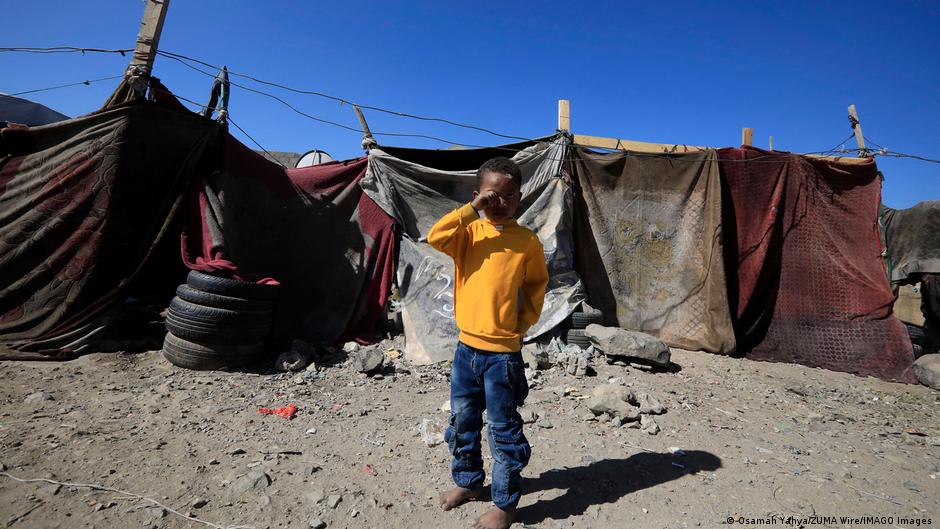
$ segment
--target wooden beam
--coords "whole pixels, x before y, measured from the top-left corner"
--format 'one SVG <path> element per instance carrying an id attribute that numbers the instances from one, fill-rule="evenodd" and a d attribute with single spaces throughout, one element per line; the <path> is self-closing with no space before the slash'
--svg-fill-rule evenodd
<path id="1" fill-rule="evenodd" d="M 630 151 L 662 153 L 667 152 L 694 152 L 707 150 L 708 147 L 677 144 L 663 144 L 601 137 L 584 135 L 574 135 L 574 144 L 581 146 Z"/>
<path id="2" fill-rule="evenodd" d="M 570 102 L 566 99 L 558 99 L 558 130 L 568 132 L 570 132 Z"/>
<path id="3" fill-rule="evenodd" d="M 855 105 L 853 104 L 848 106 L 849 119 L 852 126 L 859 151 L 858 156 L 862 157 L 867 155 L 867 151 L 864 140 L 862 130 Z"/>
<path id="4" fill-rule="evenodd" d="M 363 134 L 363 138 L 361 144 L 362 149 L 367 152 L 373 147 L 377 146 L 377 143 L 373 136 L 364 116 L 359 106 L 353 104 L 353 108 L 357 116 L 357 118 L 361 126 Z"/>
<path id="5" fill-rule="evenodd" d="M 154 59 L 156 55 L 161 34 L 170 0 L 146 0 L 146 7 L 142 18 L 134 52 L 130 65 L 146 68 L 147 74 L 151 71 Z"/>
<path id="6" fill-rule="evenodd" d="M 741 144 L 745 146 L 751 146 L 753 138 L 753 129 L 748 127 L 742 128 L 742 139 Z"/>
<path id="7" fill-rule="evenodd" d="M 769 149 L 772 153 L 774 150 L 773 143 L 773 139 L 772 135 L 770 136 L 769 137 Z"/>

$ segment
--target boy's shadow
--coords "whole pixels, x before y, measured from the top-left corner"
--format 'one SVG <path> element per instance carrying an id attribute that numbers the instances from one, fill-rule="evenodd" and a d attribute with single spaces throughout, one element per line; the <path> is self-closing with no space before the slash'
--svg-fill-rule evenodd
<path id="1" fill-rule="evenodd" d="M 546 471 L 536 478 L 523 478 L 523 490 L 525 494 L 554 489 L 568 489 L 565 493 L 549 500 L 540 500 L 533 504 L 518 509 L 518 520 L 525 524 L 539 523 L 548 518 L 562 519 L 583 514 L 592 505 L 615 502 L 622 497 L 639 490 L 657 485 L 704 470 L 711 471 L 721 467 L 721 459 L 711 453 L 700 451 L 687 451 L 685 456 L 675 456 L 671 454 L 641 452 L 624 459 L 604 459 L 585 466 Z M 676 467 L 673 463 L 681 464 L 683 468 Z"/>

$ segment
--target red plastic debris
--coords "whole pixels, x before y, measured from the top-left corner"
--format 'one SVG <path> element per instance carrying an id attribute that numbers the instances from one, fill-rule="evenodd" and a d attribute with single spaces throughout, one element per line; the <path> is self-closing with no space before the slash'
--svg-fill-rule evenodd
<path id="1" fill-rule="evenodd" d="M 360 470 L 361 472 L 369 474 L 375 476 L 377 473 L 372 465 L 366 464 Z"/>
<path id="2" fill-rule="evenodd" d="M 259 408 L 258 412 L 262 414 L 271 415 L 277 415 L 283 417 L 287 419 L 293 419 L 297 411 L 297 407 L 292 404 L 287 405 L 287 406 L 274 409 L 266 408 Z"/>

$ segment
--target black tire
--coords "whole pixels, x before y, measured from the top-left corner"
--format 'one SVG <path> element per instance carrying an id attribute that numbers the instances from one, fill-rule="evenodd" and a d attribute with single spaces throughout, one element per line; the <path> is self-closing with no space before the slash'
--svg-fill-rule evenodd
<path id="1" fill-rule="evenodd" d="M 193 320 L 181 319 L 171 313 L 166 317 L 166 327 L 169 332 L 181 338 L 200 343 L 215 343 L 229 345 L 236 345 L 263 341 L 270 333 L 270 325 L 265 326 L 251 327 L 228 323 L 213 323 Z"/>
<path id="2" fill-rule="evenodd" d="M 571 314 L 570 320 L 572 329 L 583 329 L 592 324 L 603 324 L 603 314 L 599 311 L 591 311 L 589 312 L 575 312 Z"/>
<path id="3" fill-rule="evenodd" d="M 572 345 L 577 345 L 585 349 L 592 345 L 590 340 L 583 329 L 570 329 L 565 332 L 565 343 Z"/>
<path id="4" fill-rule="evenodd" d="M 236 367 L 250 362 L 262 353 L 264 349 L 263 343 L 255 343 L 248 345 L 236 345 L 206 344 L 196 343 L 168 333 L 165 338 L 163 349 L 164 357 L 173 364 L 180 367 L 199 370 L 216 369 L 223 367 Z"/>
<path id="5" fill-rule="evenodd" d="M 226 296 L 258 300 L 276 300 L 279 292 L 279 285 L 267 285 L 229 279 L 206 274 L 193 270 L 187 275 L 187 284 L 192 287 L 205 292 Z"/>
<path id="6" fill-rule="evenodd" d="M 228 296 L 202 291 L 186 284 L 178 286 L 176 293 L 177 297 L 188 302 L 208 307 L 238 311 L 247 311 L 272 310 L 273 306 L 273 302 L 269 300 L 264 300 L 250 299 Z"/>
<path id="7" fill-rule="evenodd" d="M 273 310 L 234 310 L 212 307 L 190 302 L 175 296 L 169 306 L 168 313 L 180 319 L 217 324 L 231 323 L 241 326 L 270 326 L 273 320 Z"/>

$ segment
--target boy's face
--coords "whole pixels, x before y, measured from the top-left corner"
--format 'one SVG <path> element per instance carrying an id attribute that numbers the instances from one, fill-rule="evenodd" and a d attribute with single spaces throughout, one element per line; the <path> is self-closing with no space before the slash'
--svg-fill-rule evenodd
<path id="1" fill-rule="evenodd" d="M 511 176 L 502 173 L 487 171 L 482 174 L 478 191 L 473 192 L 474 198 L 480 194 L 489 190 L 495 192 L 501 199 L 498 204 L 488 207 L 484 210 L 487 218 L 497 222 L 513 218 L 519 206 L 521 198 L 521 193 L 519 187 L 513 180 Z"/>

